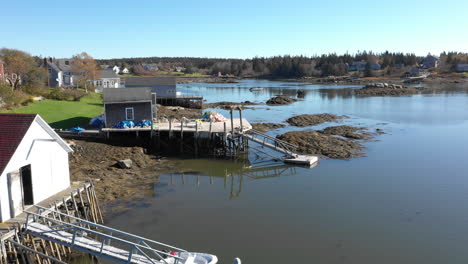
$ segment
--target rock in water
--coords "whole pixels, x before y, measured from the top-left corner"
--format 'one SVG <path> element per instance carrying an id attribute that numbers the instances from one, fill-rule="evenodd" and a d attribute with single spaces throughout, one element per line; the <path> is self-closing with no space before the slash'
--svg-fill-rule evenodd
<path id="1" fill-rule="evenodd" d="M 294 102 L 299 101 L 297 99 L 288 97 L 286 96 L 277 96 L 270 99 L 265 103 L 268 105 L 285 105 L 290 104 Z"/>
<path id="2" fill-rule="evenodd" d="M 118 163 L 121 168 L 126 169 L 130 169 L 132 166 L 132 160 L 128 159 L 124 159 L 126 160 L 119 160 Z"/>

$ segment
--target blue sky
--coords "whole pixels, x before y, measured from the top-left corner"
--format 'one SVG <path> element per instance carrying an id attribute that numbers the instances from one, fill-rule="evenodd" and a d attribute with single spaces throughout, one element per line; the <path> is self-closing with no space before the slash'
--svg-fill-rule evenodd
<path id="1" fill-rule="evenodd" d="M 468 0 L 432 1 L 402 0 L 329 0 L 313 1 L 291 0 L 247 1 L 243 0 L 229 1 L 149 0 L 145 1 L 135 0 L 58 1 L 16 0 L 1 3 L 2 33 L 0 39 L 0 47 L 17 48 L 35 55 L 65 57 L 84 51 L 97 58 L 142 57 L 157 56 L 177 56 L 239 58 L 247 58 L 256 56 L 293 55 L 310 55 L 334 52 L 341 53 L 353 53 L 359 50 L 414 52 L 419 55 L 444 51 L 457 51 L 468 52 Z"/>

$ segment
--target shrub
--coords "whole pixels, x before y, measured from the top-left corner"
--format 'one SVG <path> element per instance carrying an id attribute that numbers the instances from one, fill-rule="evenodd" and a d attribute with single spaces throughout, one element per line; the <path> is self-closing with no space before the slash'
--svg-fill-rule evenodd
<path id="1" fill-rule="evenodd" d="M 48 93 L 49 95 L 49 90 L 47 87 L 39 85 L 27 84 L 21 88 L 24 92 L 34 96 L 40 96 L 47 97 Z"/>
<path id="2" fill-rule="evenodd" d="M 31 102 L 33 101 L 32 98 L 23 92 L 18 90 L 13 91 L 10 85 L 0 85 L 0 106 L 4 106 L 19 105 L 19 104 L 26 105 Z"/>
<path id="3" fill-rule="evenodd" d="M 66 89 L 56 88 L 52 88 L 47 96 L 48 99 L 60 100 L 69 101 L 79 101 L 82 97 L 86 95 L 86 93 L 82 91 L 75 89 Z"/>

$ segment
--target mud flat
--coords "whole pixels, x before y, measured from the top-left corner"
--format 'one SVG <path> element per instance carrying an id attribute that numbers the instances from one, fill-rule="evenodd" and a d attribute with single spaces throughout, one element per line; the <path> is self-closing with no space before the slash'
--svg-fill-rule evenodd
<path id="1" fill-rule="evenodd" d="M 286 96 L 277 96 L 272 98 L 271 98 L 268 100 L 266 102 L 267 105 L 287 105 L 295 102 L 299 100 L 297 99 Z"/>
<path id="2" fill-rule="evenodd" d="M 421 87 L 415 88 L 411 87 L 396 86 L 392 87 L 366 87 L 359 89 L 354 90 L 355 95 L 370 96 L 396 96 L 409 95 L 418 94 L 423 92 L 427 89 Z"/>
<path id="3" fill-rule="evenodd" d="M 179 119 L 183 117 L 190 119 L 196 119 L 201 118 L 202 114 L 202 110 L 200 109 L 191 108 L 187 108 L 176 106 L 164 106 L 158 105 L 158 118 L 174 118 Z"/>
<path id="4" fill-rule="evenodd" d="M 339 126 L 333 126 L 317 131 L 325 135 L 334 135 L 339 136 L 350 139 L 354 139 L 361 140 L 369 139 L 373 136 L 372 135 L 371 133 L 367 132 L 367 128 L 363 127 L 355 127 L 346 125 L 343 125 Z"/>
<path id="5" fill-rule="evenodd" d="M 70 171 L 72 181 L 80 181 L 91 179 L 94 183 L 99 200 L 108 211 L 108 205 L 118 202 L 138 200 L 145 197 L 149 197 L 154 194 L 153 183 L 158 181 L 160 173 L 175 172 L 180 166 L 179 161 L 160 159 L 152 155 L 145 154 L 145 149 L 140 147 L 132 147 L 111 145 L 103 143 L 78 140 L 68 140 L 74 150 L 70 157 Z M 131 168 L 127 169 L 123 169 L 118 164 L 118 160 L 129 159 L 133 162 Z"/>
<path id="6" fill-rule="evenodd" d="M 343 116 L 339 116 L 332 114 L 327 113 L 324 113 L 320 114 L 305 114 L 292 117 L 285 121 L 291 125 L 301 127 L 317 125 L 326 122 L 335 122 L 345 117 Z"/>
<path id="7" fill-rule="evenodd" d="M 285 127 L 286 125 L 278 123 L 251 123 L 251 124 L 253 128 L 254 129 L 262 132 L 266 132 L 270 130 L 281 128 Z"/>
<path id="8" fill-rule="evenodd" d="M 324 129 L 315 131 L 311 130 L 307 131 L 293 131 L 277 136 L 278 139 L 284 140 L 299 147 L 298 151 L 305 154 L 312 154 L 335 159 L 349 159 L 363 156 L 365 147 L 361 143 L 370 139 L 379 134 L 383 134 L 384 133 L 382 129 L 376 129 L 376 132 L 369 132 L 368 128 L 362 127 L 357 127 L 345 125 L 339 126 L 331 126 Z"/>
<path id="9" fill-rule="evenodd" d="M 331 135 L 323 134 L 317 131 L 291 131 L 278 136 L 277 138 L 298 146 L 298 151 L 304 154 L 312 154 L 335 159 L 349 159 L 361 156 L 365 153 L 361 151 L 365 148 L 360 144 L 353 141 L 344 139 Z"/>

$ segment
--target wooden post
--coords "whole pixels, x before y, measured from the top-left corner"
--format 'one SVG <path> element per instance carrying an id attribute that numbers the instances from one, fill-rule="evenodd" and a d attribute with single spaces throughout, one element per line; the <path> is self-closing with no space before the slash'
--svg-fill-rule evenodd
<path id="1" fill-rule="evenodd" d="M 83 208 L 83 213 L 85 217 L 86 220 L 89 221 L 89 219 L 87 211 L 88 211 L 84 203 L 81 193 L 80 189 L 78 188 L 77 190 L 80 201 Z"/>
<path id="2" fill-rule="evenodd" d="M 172 118 L 170 118 L 169 121 L 169 138 L 173 137 L 172 136 Z"/>
<path id="3" fill-rule="evenodd" d="M 183 127 L 184 122 L 182 118 L 180 122 L 181 122 L 181 127 L 180 131 L 181 135 L 181 140 L 183 140 L 183 129 L 184 125 Z"/>
<path id="4" fill-rule="evenodd" d="M 104 222 L 103 217 L 99 204 L 96 193 L 94 188 L 94 184 L 92 183 L 91 182 L 92 189 L 91 187 L 91 192 L 94 197 L 92 198 L 95 200 L 95 204 L 101 220 L 101 224 L 105 223 Z"/>
<path id="5" fill-rule="evenodd" d="M 231 139 L 233 139 L 234 135 L 234 126 L 233 115 L 233 111 L 232 106 L 230 110 L 231 126 Z"/>
<path id="6" fill-rule="evenodd" d="M 241 107 L 238 107 L 240 119 L 240 131 L 243 132 L 243 126 L 242 115 L 242 111 Z"/>

